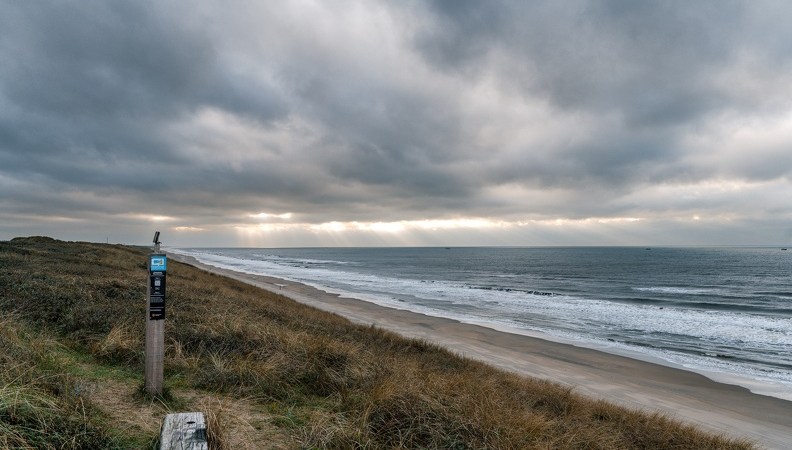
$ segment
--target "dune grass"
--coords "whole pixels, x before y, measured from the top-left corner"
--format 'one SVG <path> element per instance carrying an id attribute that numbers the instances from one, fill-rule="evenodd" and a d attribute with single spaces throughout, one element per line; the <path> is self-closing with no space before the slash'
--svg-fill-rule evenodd
<path id="1" fill-rule="evenodd" d="M 349 449 L 656 449 L 661 450 L 756 449 L 751 443 L 713 435 L 657 414 L 648 414 L 585 398 L 566 387 L 501 371 L 424 341 L 406 338 L 374 327 L 361 326 L 263 290 L 171 261 L 169 265 L 165 379 L 167 395 L 153 400 L 140 393 L 142 384 L 147 249 L 112 245 L 62 242 L 46 238 L 23 238 L 0 244 L 0 448 L 157 448 L 158 421 L 167 410 L 201 410 L 206 413 L 212 448 Z"/>

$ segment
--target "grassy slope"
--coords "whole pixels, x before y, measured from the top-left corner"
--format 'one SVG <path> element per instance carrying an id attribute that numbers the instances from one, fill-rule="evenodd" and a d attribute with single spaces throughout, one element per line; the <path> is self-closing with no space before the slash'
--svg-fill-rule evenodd
<path id="1" fill-rule="evenodd" d="M 121 246 L 56 241 L 46 238 L 25 238 L 0 244 L 0 448 L 155 448 L 161 415 L 171 410 L 203 410 L 208 415 L 215 448 L 303 448 L 360 449 L 419 448 L 468 449 L 753 449 L 749 444 L 713 436 L 658 415 L 643 414 L 585 398 L 564 387 L 499 371 L 422 341 L 407 339 L 379 329 L 355 325 L 336 315 L 325 313 L 268 292 L 174 262 L 169 263 L 166 333 L 166 396 L 152 399 L 141 393 L 142 383 L 147 250 Z"/>

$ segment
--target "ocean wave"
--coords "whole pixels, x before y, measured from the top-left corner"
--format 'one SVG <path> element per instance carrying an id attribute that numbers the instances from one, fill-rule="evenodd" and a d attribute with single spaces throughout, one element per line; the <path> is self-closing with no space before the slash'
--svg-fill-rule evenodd
<path id="1" fill-rule="evenodd" d="M 708 295 L 718 292 L 714 289 L 702 288 L 676 287 L 666 286 L 652 286 L 650 287 L 632 287 L 633 290 L 644 292 L 650 292 L 668 294 L 700 295 Z"/>
<path id="2" fill-rule="evenodd" d="M 539 296 L 554 297 L 562 295 L 557 293 L 540 291 L 511 288 L 494 286 L 469 286 L 469 289 L 473 289 L 490 291 L 509 292 L 521 293 L 530 295 Z"/>

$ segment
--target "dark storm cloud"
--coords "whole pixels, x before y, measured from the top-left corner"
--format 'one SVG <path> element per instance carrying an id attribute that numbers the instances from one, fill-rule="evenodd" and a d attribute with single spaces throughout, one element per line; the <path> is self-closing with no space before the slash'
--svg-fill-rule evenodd
<path id="1" fill-rule="evenodd" d="M 74 3 L 60 2 L 15 3 L 4 8 L 2 29 L 4 55 L 2 91 L 7 108 L 0 124 L 4 168 L 46 174 L 57 180 L 103 185 L 115 181 L 127 186 L 136 184 L 123 175 L 122 166 L 145 160 L 154 168 L 158 164 L 181 164 L 185 163 L 162 138 L 164 124 L 207 104 L 267 120 L 283 114 L 276 97 L 260 90 L 243 93 L 244 89 L 261 87 L 235 85 L 236 80 L 225 80 L 211 43 L 194 24 L 178 19 L 183 12 L 137 2 L 99 2 Z M 150 185 L 149 181 L 141 176 L 140 186 Z"/>
<path id="2" fill-rule="evenodd" d="M 723 87 L 713 88 L 710 78 L 746 50 L 767 49 L 767 40 L 748 27 L 762 25 L 752 23 L 745 13 L 746 2 L 715 1 L 703 2 L 634 2 L 623 0 L 596 2 L 525 2 L 501 0 L 483 4 L 473 1 L 439 1 L 427 2 L 436 19 L 416 34 L 416 47 L 426 55 L 427 62 L 448 70 L 477 74 L 481 71 L 497 71 L 501 82 L 514 85 L 533 95 L 544 97 L 560 109 L 591 110 L 601 113 L 618 112 L 630 125 L 661 125 L 684 122 L 728 105 L 731 94 Z M 788 63 L 789 57 L 783 47 L 769 53 L 761 62 L 770 63 L 780 57 Z M 763 3 L 770 8 L 789 9 L 781 3 Z M 503 57 L 493 64 L 493 58 L 500 53 Z"/>
<path id="3" fill-rule="evenodd" d="M 243 202 L 262 193 L 306 198 L 311 188 L 318 202 L 324 197 L 308 171 L 296 173 L 293 166 L 272 170 L 253 163 L 231 171 L 224 163 L 222 153 L 228 149 L 218 146 L 209 150 L 218 157 L 198 162 L 166 137 L 168 125 L 203 108 L 216 108 L 265 126 L 290 112 L 283 98 L 290 88 L 297 103 L 291 107 L 331 130 L 326 138 L 340 142 L 333 158 L 323 158 L 323 149 L 315 146 L 299 150 L 312 153 L 289 155 L 296 159 L 278 162 L 291 166 L 320 160 L 335 177 L 376 184 L 403 183 L 421 188 L 440 184 L 433 176 L 422 178 L 416 169 L 425 155 L 438 154 L 439 148 L 422 149 L 426 138 L 439 139 L 440 130 L 414 113 L 416 109 L 428 110 L 416 97 L 398 98 L 404 92 L 371 85 L 368 91 L 348 68 L 321 64 L 307 57 L 315 50 L 290 46 L 289 62 L 273 69 L 283 79 L 282 93 L 256 76 L 260 73 L 241 73 L 223 63 L 228 48 L 215 49 L 216 36 L 205 35 L 199 23 L 189 21 L 189 4 L 171 8 L 136 2 L 84 2 L 77 8 L 66 3 L 10 4 L 3 26 L 6 53 L 2 91 L 9 106 L 0 126 L 3 147 L 2 164 L 6 171 L 22 172 L 49 185 L 118 186 L 147 192 L 179 186 L 183 190 L 207 188 Z M 380 116 L 370 114 L 373 105 L 386 105 Z M 403 142 L 405 136 L 418 136 L 415 142 Z M 417 157 L 407 155 L 412 147 Z"/>
<path id="4" fill-rule="evenodd" d="M 211 46 L 199 35 L 179 27 L 177 23 L 166 23 L 152 7 L 132 2 L 85 2 L 78 8 L 66 2 L 38 2 L 24 5 L 24 10 L 15 10 L 24 4 L 11 5 L 11 14 L 5 16 L 4 32 L 13 46 L 4 65 L 4 92 L 10 101 L 25 108 L 28 112 L 77 120 L 131 120 L 142 117 L 153 119 L 178 113 L 181 107 L 194 101 L 195 88 L 205 83 L 213 56 Z"/>
<path id="5" fill-rule="evenodd" d="M 335 221 L 377 222 L 474 217 L 502 220 L 691 215 L 710 206 L 713 215 L 743 208 L 749 197 L 722 195 L 721 191 L 750 180 L 776 217 L 788 214 L 767 185 L 792 176 L 788 149 L 792 136 L 782 131 L 792 108 L 792 37 L 785 20 L 792 12 L 787 3 L 766 1 L 639 2 L 616 0 L 599 2 L 445 1 L 303 3 L 242 1 L 231 7 L 215 2 L 87 1 L 2 2 L 0 41 L 0 212 L 15 224 L 50 215 L 61 219 L 145 223 L 144 216 L 169 216 L 182 228 L 256 223 L 257 212 L 294 213 L 293 219 L 313 224 Z M 676 202 L 664 193 L 679 192 L 690 197 Z M 702 196 L 698 184 L 713 192 Z"/>
<path id="6" fill-rule="evenodd" d="M 792 71 L 792 33 L 785 32 L 782 17 L 792 13 L 789 6 L 781 2 L 635 2 L 619 0 L 600 2 L 525 2 L 502 0 L 483 4 L 479 2 L 436 1 L 426 3 L 432 18 L 415 35 L 414 44 L 427 63 L 443 71 L 474 79 L 493 77 L 502 88 L 524 97 L 526 102 L 547 101 L 558 114 L 612 117 L 582 143 L 571 148 L 556 148 L 538 163 L 544 174 L 531 174 L 527 179 L 566 184 L 573 180 L 604 185 L 668 180 L 701 174 L 703 168 L 686 165 L 679 156 L 688 150 L 684 141 L 714 118 L 731 115 L 773 115 L 789 109 L 792 99 L 788 89 L 773 92 L 779 75 Z M 713 176 L 726 169 L 718 162 L 706 170 Z M 775 176 L 772 165 L 764 164 L 768 178 Z M 519 176 L 513 165 L 499 170 Z M 525 148 L 526 155 L 541 150 Z"/>

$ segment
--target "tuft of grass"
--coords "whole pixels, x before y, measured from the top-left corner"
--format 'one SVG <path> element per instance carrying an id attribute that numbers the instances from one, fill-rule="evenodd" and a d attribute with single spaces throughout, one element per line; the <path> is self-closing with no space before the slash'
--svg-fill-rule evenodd
<path id="1" fill-rule="evenodd" d="M 137 329 L 132 328 L 130 323 L 124 322 L 122 323 L 116 323 L 112 325 L 106 335 L 94 336 L 86 340 L 91 341 L 90 350 L 91 354 L 109 362 L 127 366 L 132 365 L 139 364 L 142 356 L 140 349 L 143 348 L 145 337 L 139 326 Z"/>
<path id="2" fill-rule="evenodd" d="M 228 431 L 230 427 L 231 418 L 229 412 L 223 402 L 217 398 L 207 398 L 201 405 L 201 411 L 203 412 L 206 424 L 206 430 L 207 442 L 212 450 L 230 450 L 233 448 Z"/>
<path id="3" fill-rule="evenodd" d="M 17 449 L 31 448 L 42 449 L 111 449 L 120 448 L 97 417 L 94 405 L 84 396 L 91 387 L 71 377 L 58 356 L 60 349 L 55 341 L 32 330 L 20 323 L 17 316 L 2 314 L 0 318 L 0 370 L 0 448 Z"/>
<path id="4" fill-rule="evenodd" d="M 102 244 L 70 243 L 39 237 L 0 242 L 0 428 L 0 448 L 79 448 L 69 442 L 79 442 L 83 448 L 150 447 L 156 442 L 156 423 L 166 411 L 204 410 L 213 448 L 348 449 L 438 448 L 447 449 L 563 449 L 755 450 L 749 442 L 717 436 L 664 416 L 635 411 L 585 397 L 568 388 L 551 382 L 521 377 L 466 358 L 424 340 L 410 339 L 375 327 L 356 325 L 338 316 L 303 305 L 276 294 L 174 262 L 169 263 L 166 333 L 166 393 L 153 399 L 145 393 L 142 382 L 147 249 Z M 106 392 L 107 386 L 130 393 L 114 397 Z M 236 441 L 238 435 L 249 436 L 248 441 Z"/>

